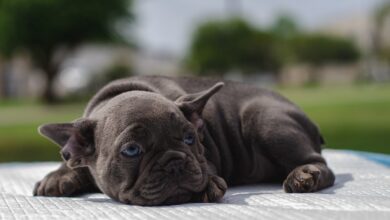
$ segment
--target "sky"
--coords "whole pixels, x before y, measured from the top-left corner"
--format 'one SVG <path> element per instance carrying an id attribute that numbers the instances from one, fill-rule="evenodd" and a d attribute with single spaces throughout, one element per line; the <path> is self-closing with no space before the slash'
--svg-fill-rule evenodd
<path id="1" fill-rule="evenodd" d="M 214 18 L 227 18 L 232 11 L 239 14 L 254 24 L 260 26 L 265 26 L 271 24 L 278 15 L 286 13 L 290 14 L 305 28 L 310 29 L 314 29 L 323 25 L 336 22 L 353 14 L 359 14 L 367 16 L 378 4 L 385 0 L 274 0 L 168 0 L 136 0 L 134 9 L 136 16 L 136 22 L 132 29 L 137 43 L 141 48 L 147 51 L 162 52 L 180 56 L 185 54 L 193 32 L 198 24 L 206 20 Z"/>

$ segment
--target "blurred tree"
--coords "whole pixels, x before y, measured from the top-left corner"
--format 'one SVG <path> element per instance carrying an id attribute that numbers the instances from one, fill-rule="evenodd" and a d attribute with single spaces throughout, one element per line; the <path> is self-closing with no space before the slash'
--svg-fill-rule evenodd
<path id="1" fill-rule="evenodd" d="M 132 67 L 120 63 L 116 63 L 106 69 L 100 73 L 96 74 L 93 75 L 85 89 L 84 95 L 89 97 L 95 93 L 104 86 L 108 83 L 115 80 L 123 78 L 129 77 L 134 74 L 133 73 Z"/>
<path id="2" fill-rule="evenodd" d="M 271 27 L 271 32 L 273 32 L 278 38 L 287 39 L 291 38 L 295 36 L 300 33 L 300 29 L 298 24 L 296 22 L 292 16 L 286 13 L 287 14 L 282 14 L 276 19 L 274 23 Z"/>
<path id="3" fill-rule="evenodd" d="M 115 62 L 98 71 L 88 75 L 87 83 L 80 88 L 69 91 L 66 95 L 62 97 L 61 102 L 78 102 L 83 101 L 83 102 L 87 101 L 100 89 L 109 83 L 115 80 L 129 77 L 134 74 L 132 66 L 129 63 Z"/>
<path id="4" fill-rule="evenodd" d="M 58 72 L 61 56 L 68 53 L 79 44 L 88 41 L 111 41 L 124 42 L 118 33 L 118 28 L 119 21 L 131 22 L 134 18 L 130 10 L 132 0 L 109 0 L 111 1 L 79 0 L 0 0 L 0 52 L 6 55 L 10 56 L 19 50 L 26 50 L 30 53 L 35 65 L 43 70 L 46 75 L 47 81 L 43 97 L 45 101 L 50 102 L 55 101 L 55 96 L 53 92 L 53 82 Z"/>
<path id="5" fill-rule="evenodd" d="M 301 34 L 291 39 L 290 44 L 291 51 L 296 62 L 306 63 L 317 69 L 321 66 L 325 64 L 334 63 L 341 63 L 343 64 L 355 62 L 359 59 L 360 55 L 359 50 L 354 42 L 350 40 L 342 38 L 320 34 Z M 311 77 L 311 83 L 318 83 L 318 78 L 317 71 L 313 70 Z"/>
<path id="6" fill-rule="evenodd" d="M 315 65 L 322 65 L 326 63 L 347 63 L 354 62 L 358 59 L 360 54 L 358 49 L 356 45 L 350 40 L 337 37 L 320 34 L 306 34 L 308 35 L 301 34 L 291 40 L 291 45 L 296 59 L 300 62 L 304 62 Z"/>
<path id="7" fill-rule="evenodd" d="M 330 63 L 351 63 L 358 60 L 360 53 L 354 42 L 347 39 L 321 34 L 310 34 L 300 31 L 299 27 L 295 22 L 293 18 L 287 15 L 283 15 L 278 18 L 268 31 L 262 31 L 257 29 L 240 19 L 234 19 L 226 21 L 220 21 L 208 22 L 200 26 L 195 32 L 187 59 L 187 64 L 196 74 L 215 74 L 220 75 L 232 70 L 238 70 L 244 73 L 250 73 L 270 71 L 274 73 L 278 73 L 280 68 L 288 63 L 296 62 L 309 64 L 313 67 L 312 84 L 318 80 L 317 69 L 323 65 Z"/>
<path id="8" fill-rule="evenodd" d="M 275 72 L 280 66 L 279 58 L 275 51 L 276 43 L 275 38 L 272 33 L 257 30 L 241 19 L 233 19 L 226 21 L 217 21 L 204 23 L 197 29 L 192 40 L 189 53 L 187 59 L 187 63 L 189 68 L 198 74 L 212 74 L 221 75 L 231 70 L 239 70 L 245 73 L 250 73 L 262 71 L 270 71 Z"/>
<path id="9" fill-rule="evenodd" d="M 293 62 L 294 58 L 294 54 L 292 53 L 293 49 L 291 44 L 291 40 L 297 36 L 302 33 L 299 26 L 293 17 L 287 13 L 284 13 L 279 16 L 271 26 L 270 31 L 274 35 L 278 42 L 276 49 L 278 51 L 275 53 L 279 55 L 280 62 L 284 65 Z"/>
<path id="10" fill-rule="evenodd" d="M 374 26 L 372 34 L 372 41 L 373 45 L 372 52 L 376 59 L 380 58 L 384 58 L 386 60 L 390 61 L 389 57 L 390 49 L 384 45 L 383 38 L 383 33 L 386 20 L 390 15 L 390 1 L 384 1 L 383 3 L 378 6 L 374 12 Z"/>

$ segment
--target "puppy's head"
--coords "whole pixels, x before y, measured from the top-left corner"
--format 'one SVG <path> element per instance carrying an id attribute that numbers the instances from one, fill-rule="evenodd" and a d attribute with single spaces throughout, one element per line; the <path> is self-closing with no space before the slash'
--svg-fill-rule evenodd
<path id="1" fill-rule="evenodd" d="M 99 188 L 106 194 L 114 199 L 125 203 L 143 205 L 177 204 L 191 201 L 200 192 L 204 190 L 208 181 L 208 171 L 207 162 L 204 156 L 204 148 L 201 143 L 204 123 L 201 117 L 203 109 L 209 98 L 222 87 L 224 83 L 218 83 L 211 88 L 198 93 L 181 96 L 175 101 L 169 100 L 159 94 L 145 91 L 134 91 L 123 93 L 95 108 L 88 118 L 82 118 L 72 123 L 42 125 L 39 129 L 40 133 L 61 146 L 61 155 L 70 168 L 88 166 Z"/>

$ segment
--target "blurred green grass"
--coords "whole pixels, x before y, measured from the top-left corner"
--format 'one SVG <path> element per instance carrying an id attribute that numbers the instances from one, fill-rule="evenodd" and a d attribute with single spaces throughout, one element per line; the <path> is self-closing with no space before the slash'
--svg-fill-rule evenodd
<path id="1" fill-rule="evenodd" d="M 326 140 L 327 147 L 331 148 L 360 150 L 385 153 L 390 154 L 390 84 L 380 84 L 378 85 L 334 86 L 306 88 L 277 88 L 278 91 L 299 105 L 319 126 Z M 77 104 L 66 104 L 51 106 L 46 106 L 31 102 L 7 102 L 1 101 L 0 106 L 0 162 L 13 161 L 30 161 L 59 160 L 59 148 L 49 141 L 40 136 L 37 132 L 37 128 L 40 124 L 54 122 L 66 122 L 71 121 L 81 116 L 85 103 Z"/>
<path id="2" fill-rule="evenodd" d="M 328 148 L 347 149 L 369 151 L 390 154 L 390 84 L 376 84 L 374 85 L 340 86 L 311 88 L 291 89 L 279 89 L 279 92 L 286 96 L 291 100 L 298 104 L 319 127 L 324 136 Z"/>
<path id="3" fill-rule="evenodd" d="M 37 103 L 27 102 L 2 102 L 0 105 L 0 162 L 13 161 L 35 161 L 58 160 L 60 159 L 58 147 L 38 134 L 37 128 L 40 124 L 58 122 L 69 122 L 81 116 L 85 104 L 68 104 L 49 106 L 41 105 Z"/>

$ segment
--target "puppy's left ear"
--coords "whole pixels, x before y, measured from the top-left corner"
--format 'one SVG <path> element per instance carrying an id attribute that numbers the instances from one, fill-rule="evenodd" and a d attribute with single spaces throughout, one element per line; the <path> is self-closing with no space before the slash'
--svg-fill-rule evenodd
<path id="1" fill-rule="evenodd" d="M 176 104 L 179 108 L 184 114 L 187 118 L 198 130 L 198 131 L 202 129 L 203 125 L 203 121 L 201 117 L 204 108 L 209 99 L 224 86 L 224 82 L 219 82 L 215 84 L 215 85 L 208 89 L 197 93 L 190 94 L 184 95 L 178 98 L 175 102 Z"/>

